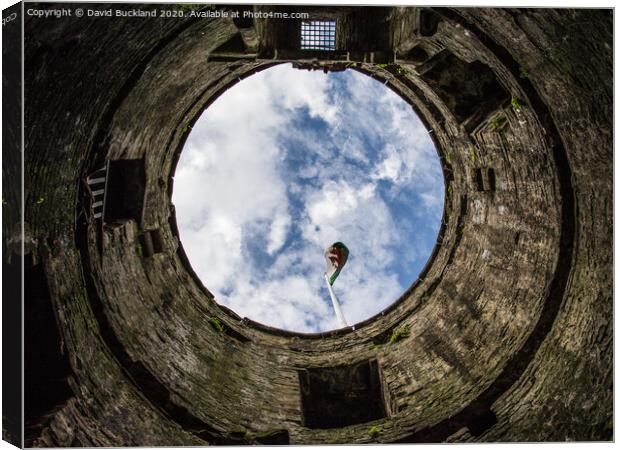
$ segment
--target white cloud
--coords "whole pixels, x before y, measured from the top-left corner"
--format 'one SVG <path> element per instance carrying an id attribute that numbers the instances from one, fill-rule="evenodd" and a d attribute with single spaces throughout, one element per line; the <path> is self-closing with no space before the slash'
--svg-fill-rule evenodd
<path id="1" fill-rule="evenodd" d="M 216 216 L 205 219 L 205 225 L 199 229 L 187 228 L 180 230 L 184 249 L 192 263 L 193 268 L 207 286 L 214 292 L 218 292 L 229 285 L 242 263 L 242 234 L 241 227 L 225 216 Z M 212 245 L 215 241 L 219 245 Z"/>
<path id="2" fill-rule="evenodd" d="M 374 187 L 371 183 L 356 189 L 344 180 L 337 182 L 329 180 L 320 192 L 311 192 L 308 201 L 307 213 L 310 219 L 311 227 L 318 226 L 325 228 L 330 225 L 335 229 L 339 229 L 341 224 L 345 221 L 350 222 L 351 217 L 351 213 L 355 212 L 361 202 L 368 200 L 373 196 Z M 325 242 L 322 235 L 319 242 Z"/>
<path id="3" fill-rule="evenodd" d="M 387 155 L 377 167 L 375 174 L 373 174 L 373 178 L 378 179 L 386 179 L 394 183 L 398 182 L 402 178 L 404 169 L 406 168 L 403 156 L 391 145 L 387 145 L 386 150 Z"/>
<path id="4" fill-rule="evenodd" d="M 347 318 L 352 325 L 381 311 L 397 298 L 406 287 L 399 278 L 397 265 L 417 261 L 428 240 L 417 222 L 413 224 L 389 202 L 402 197 L 421 199 L 412 209 L 417 221 L 424 214 L 439 217 L 444 192 L 436 153 L 421 122 L 414 117 L 410 107 L 371 78 L 355 73 L 344 72 L 345 81 L 316 72 L 295 71 L 283 65 L 250 77 L 228 91 L 206 110 L 190 134 L 176 173 L 173 195 L 182 242 L 195 271 L 220 302 L 242 315 L 272 326 L 305 332 L 328 330 L 337 326 L 323 279 L 325 247 L 341 239 L 351 250 L 350 258 L 335 286 Z M 311 127 L 294 127 L 305 113 L 314 121 Z"/>
<path id="5" fill-rule="evenodd" d="M 291 222 L 290 216 L 288 215 L 280 214 L 275 218 L 271 224 L 269 235 L 269 242 L 267 248 L 267 252 L 271 255 L 281 248 L 285 241 Z"/>

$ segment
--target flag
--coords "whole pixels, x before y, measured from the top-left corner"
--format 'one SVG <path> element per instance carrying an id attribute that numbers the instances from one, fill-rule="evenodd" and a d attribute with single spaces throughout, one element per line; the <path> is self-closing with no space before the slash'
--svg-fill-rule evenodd
<path id="1" fill-rule="evenodd" d="M 330 285 L 333 285 L 341 270 L 344 266 L 347 260 L 349 253 L 348 249 L 342 242 L 336 242 L 329 247 L 325 252 L 325 256 L 327 263 L 326 273 Z"/>

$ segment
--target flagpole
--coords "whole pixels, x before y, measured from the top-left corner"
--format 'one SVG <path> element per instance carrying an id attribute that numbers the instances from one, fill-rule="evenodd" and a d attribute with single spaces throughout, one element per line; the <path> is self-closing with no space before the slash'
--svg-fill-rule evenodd
<path id="1" fill-rule="evenodd" d="M 330 295 L 334 309 L 336 313 L 337 318 L 341 327 L 347 327 L 349 326 L 346 321 L 342 312 L 340 305 L 331 285 L 329 282 L 329 279 L 327 273 L 325 273 L 324 276 Z"/>

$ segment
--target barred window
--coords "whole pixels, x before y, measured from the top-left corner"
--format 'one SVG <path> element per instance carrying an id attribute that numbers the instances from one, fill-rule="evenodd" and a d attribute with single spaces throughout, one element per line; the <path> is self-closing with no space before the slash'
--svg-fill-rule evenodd
<path id="1" fill-rule="evenodd" d="M 328 20 L 324 21 L 302 21 L 301 26 L 301 50 L 314 50 L 335 51 L 335 34 L 336 22 L 333 20 Z"/>

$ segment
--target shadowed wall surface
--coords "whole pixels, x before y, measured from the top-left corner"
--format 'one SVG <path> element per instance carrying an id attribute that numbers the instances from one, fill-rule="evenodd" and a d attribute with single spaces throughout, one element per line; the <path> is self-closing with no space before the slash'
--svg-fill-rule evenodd
<path id="1" fill-rule="evenodd" d="M 26 363 L 26 446 L 196 445 L 258 443 L 347 443 L 609 440 L 612 436 L 612 19 L 611 10 L 356 8 L 305 9 L 312 17 L 336 19 L 338 35 L 335 52 L 305 52 L 295 49 L 297 21 L 180 18 L 174 19 L 135 19 L 67 18 L 50 22 L 26 16 L 25 75 L 26 244 L 35 301 L 26 300 L 26 337 L 38 330 L 33 346 L 48 336 L 56 344 L 50 372 Z M 221 93 L 254 72 L 291 60 L 299 69 L 356 70 L 382 81 L 411 104 L 431 132 L 442 161 L 446 190 L 443 222 L 434 253 L 419 279 L 386 311 L 352 328 L 314 335 L 296 334 L 259 325 L 217 305 L 190 267 L 179 239 L 171 196 L 175 165 L 191 124 Z M 97 218 L 88 178 L 107 164 L 115 167 L 114 186 L 129 193 L 110 221 Z M 29 396 L 44 383 L 62 387 L 61 394 L 29 404 Z M 368 405 L 368 414 L 348 415 L 343 405 Z M 320 407 L 334 420 L 315 417 Z"/>

